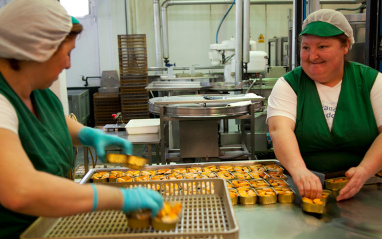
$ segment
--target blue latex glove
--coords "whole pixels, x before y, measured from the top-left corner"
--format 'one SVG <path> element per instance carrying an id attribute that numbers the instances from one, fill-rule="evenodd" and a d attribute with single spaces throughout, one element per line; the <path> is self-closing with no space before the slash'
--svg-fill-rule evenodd
<path id="1" fill-rule="evenodd" d="M 126 213 L 138 210 L 139 209 L 151 209 L 153 219 L 158 213 L 163 206 L 163 199 L 161 195 L 156 191 L 149 189 L 139 187 L 137 188 L 129 189 L 121 188 L 123 196 L 123 201 L 124 199 L 122 210 Z"/>
<path id="2" fill-rule="evenodd" d="M 132 146 L 131 142 L 116 136 L 108 135 L 99 129 L 95 129 L 88 127 L 84 127 L 78 132 L 78 137 L 83 146 L 88 146 L 93 147 L 96 151 L 98 157 L 103 163 L 105 159 L 105 148 L 109 146 L 117 146 L 122 148 L 123 152 L 127 154 L 132 154 Z"/>

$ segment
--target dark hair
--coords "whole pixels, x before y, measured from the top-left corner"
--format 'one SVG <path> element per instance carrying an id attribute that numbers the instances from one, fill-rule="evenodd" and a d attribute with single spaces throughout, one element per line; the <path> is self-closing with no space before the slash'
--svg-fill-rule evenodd
<path id="1" fill-rule="evenodd" d="M 19 71 L 20 69 L 19 60 L 13 59 L 8 59 L 8 61 L 10 65 L 11 69 L 16 70 L 14 71 Z"/>
<path id="2" fill-rule="evenodd" d="M 64 40 L 64 41 L 73 39 L 74 38 L 83 31 L 83 26 L 79 23 L 77 24 L 73 24 L 71 31 L 69 33 Z M 8 61 L 10 65 L 11 69 L 16 70 L 14 71 L 19 71 L 20 69 L 20 63 L 19 65 L 20 60 L 14 59 L 8 59 Z"/>
<path id="3" fill-rule="evenodd" d="M 75 37 L 82 32 L 83 28 L 83 26 L 79 23 L 75 24 L 73 24 L 71 31 L 70 31 L 65 40 L 68 39 L 73 39 L 71 38 Z"/>

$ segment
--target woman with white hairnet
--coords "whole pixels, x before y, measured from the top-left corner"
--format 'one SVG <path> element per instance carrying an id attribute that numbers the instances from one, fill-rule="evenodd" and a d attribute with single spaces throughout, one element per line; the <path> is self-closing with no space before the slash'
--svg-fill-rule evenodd
<path id="1" fill-rule="evenodd" d="M 321 9 L 309 15 L 303 24 L 303 29 L 300 35 L 300 44 L 301 66 L 296 68 L 279 79 L 275 85 L 269 99 L 267 120 L 276 156 L 290 173 L 301 195 L 312 198 L 320 197 L 322 192 L 322 185 L 318 177 L 308 170 L 318 171 L 325 173 L 343 171 L 349 180 L 343 189 L 339 192 L 338 201 L 353 197 L 368 179 L 382 168 L 382 75 L 378 71 L 362 64 L 346 61 L 345 57 L 354 42 L 352 28 L 342 13 L 327 9 Z"/>
<path id="2" fill-rule="evenodd" d="M 150 209 L 155 216 L 163 204 L 162 196 L 156 191 L 141 188 L 130 190 L 92 184 L 80 185 L 66 178 L 73 162 L 73 143 L 94 147 L 101 160 L 105 155 L 105 147 L 116 144 L 127 153 L 131 153 L 131 143 L 120 138 L 106 135 L 102 131 L 86 127 L 65 116 L 60 100 L 47 88 L 55 81 L 62 70 L 70 68 L 70 53 L 74 49 L 76 37 L 82 30 L 81 24 L 67 14 L 64 8 L 55 0 L 14 0 L 0 9 L 0 170 L 0 238 L 16 238 L 39 216 L 54 217 L 70 215 L 96 210 L 115 209 L 126 212 L 144 208 Z"/>

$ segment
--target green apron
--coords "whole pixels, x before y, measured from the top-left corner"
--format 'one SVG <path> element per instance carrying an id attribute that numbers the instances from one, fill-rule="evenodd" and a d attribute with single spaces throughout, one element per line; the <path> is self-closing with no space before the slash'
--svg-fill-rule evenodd
<path id="1" fill-rule="evenodd" d="M 285 80 L 289 83 L 297 96 L 297 113 L 295 133 L 299 146 L 300 151 L 308 169 L 325 173 L 346 170 L 359 164 L 375 139 L 378 135 L 378 130 L 370 99 L 370 92 L 376 78 L 378 71 L 364 65 L 352 62 L 345 64 L 344 74 L 342 84 L 331 131 L 330 131 L 326 121 L 319 96 L 314 81 L 310 79 L 300 67 L 296 68 L 284 76 Z"/>
<path id="2" fill-rule="evenodd" d="M 4 95 L 11 103 L 15 109 L 18 117 L 19 125 L 18 132 L 22 145 L 30 160 L 33 164 L 36 170 L 47 172 L 62 177 L 66 177 L 71 168 L 74 159 L 72 141 L 66 123 L 61 103 L 54 93 L 48 89 L 44 90 L 36 90 L 32 92 L 31 97 L 38 118 L 30 111 L 18 96 L 4 79 L 0 72 L 0 94 Z M 0 238 L 18 238 L 21 233 L 37 218 L 16 213 L 9 210 L 0 205 Z"/>

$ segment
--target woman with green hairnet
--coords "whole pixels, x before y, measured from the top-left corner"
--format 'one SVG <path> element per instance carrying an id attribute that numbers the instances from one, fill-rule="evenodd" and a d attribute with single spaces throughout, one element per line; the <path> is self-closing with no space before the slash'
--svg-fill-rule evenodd
<path id="1" fill-rule="evenodd" d="M 300 36 L 300 46 L 301 66 L 296 68 L 279 79 L 275 85 L 269 98 L 267 121 L 276 156 L 289 172 L 301 195 L 312 198 L 320 197 L 322 192 L 322 185 L 318 177 L 309 170 L 327 173 L 343 171 L 349 180 L 343 189 L 339 192 L 338 201 L 353 197 L 359 191 L 366 181 L 382 168 L 382 76 L 378 71 L 362 64 L 346 61 L 345 57 L 354 43 L 353 30 L 343 14 L 334 10 L 322 9 L 309 15 L 304 22 Z"/>
<path id="2" fill-rule="evenodd" d="M 75 47 L 76 36 L 82 31 L 82 25 L 75 19 L 69 16 L 57 0 L 14 0 L 0 9 L 0 170 L 0 238 L 17 238 L 38 216 L 57 217 L 98 210 L 122 210 L 126 212 L 147 208 L 151 210 L 154 217 L 163 205 L 162 195 L 155 191 L 141 188 L 127 189 L 91 184 L 80 185 L 66 178 L 73 162 L 73 143 L 94 147 L 102 161 L 105 156 L 105 147 L 113 145 L 121 147 L 125 153 L 131 153 L 132 149 L 131 143 L 118 137 L 109 136 L 98 130 L 86 127 L 64 115 L 60 101 L 48 88 L 55 81 L 62 70 L 70 68 L 70 53 Z"/>

